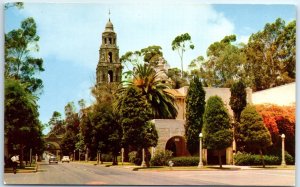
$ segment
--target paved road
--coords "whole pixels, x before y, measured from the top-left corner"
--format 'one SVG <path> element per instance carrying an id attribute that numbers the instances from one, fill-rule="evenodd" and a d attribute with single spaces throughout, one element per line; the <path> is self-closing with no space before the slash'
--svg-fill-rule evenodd
<path id="1" fill-rule="evenodd" d="M 128 169 L 117 167 L 107 167 L 73 163 L 63 163 L 49 165 L 43 162 L 40 166 L 40 171 L 36 173 L 18 173 L 15 175 L 11 173 L 6 173 L 3 175 L 5 184 L 55 184 L 59 185 L 64 184 L 97 185 L 225 185 L 253 185 L 276 186 L 295 186 L 295 170 L 249 170 L 227 171 L 214 170 L 212 171 L 162 171 L 158 172 L 154 171 L 132 171 Z"/>

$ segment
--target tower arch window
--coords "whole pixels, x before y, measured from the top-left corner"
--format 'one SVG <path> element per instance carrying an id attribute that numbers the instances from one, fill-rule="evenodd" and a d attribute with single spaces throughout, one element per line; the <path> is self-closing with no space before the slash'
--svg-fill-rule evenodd
<path id="1" fill-rule="evenodd" d="M 109 38 L 109 44 L 112 44 L 112 38 Z"/>
<path id="2" fill-rule="evenodd" d="M 112 56 L 113 58 L 112 52 L 109 52 L 108 55 L 108 60 L 111 64 L 113 61 Z"/>
<path id="3" fill-rule="evenodd" d="M 113 72 L 114 71 L 110 70 L 108 72 L 108 83 L 113 82 Z"/>

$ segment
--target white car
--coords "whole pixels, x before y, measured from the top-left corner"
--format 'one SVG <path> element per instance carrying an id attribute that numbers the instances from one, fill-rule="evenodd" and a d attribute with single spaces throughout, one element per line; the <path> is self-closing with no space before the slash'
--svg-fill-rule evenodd
<path id="1" fill-rule="evenodd" d="M 63 156 L 62 161 L 61 159 L 62 163 L 64 162 L 68 162 L 69 164 L 70 160 L 69 156 Z"/>

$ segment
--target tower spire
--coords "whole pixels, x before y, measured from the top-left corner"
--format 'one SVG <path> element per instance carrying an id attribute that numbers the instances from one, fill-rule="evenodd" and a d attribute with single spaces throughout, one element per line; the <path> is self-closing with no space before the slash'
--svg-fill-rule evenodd
<path id="1" fill-rule="evenodd" d="M 111 13 L 109 8 L 109 14 L 108 12 L 109 16 L 109 20 L 110 22 L 110 17 Z"/>

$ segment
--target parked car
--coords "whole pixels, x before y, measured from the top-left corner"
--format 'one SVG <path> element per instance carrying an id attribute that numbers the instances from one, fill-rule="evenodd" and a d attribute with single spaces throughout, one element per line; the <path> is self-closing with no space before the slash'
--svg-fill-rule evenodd
<path id="1" fill-rule="evenodd" d="M 62 163 L 64 162 L 68 162 L 69 164 L 70 160 L 69 156 L 63 156 L 62 161 L 61 159 Z"/>
<path id="2" fill-rule="evenodd" d="M 49 159 L 49 164 L 54 163 L 56 163 L 57 165 L 58 161 L 57 158 L 55 156 L 51 156 Z"/>

